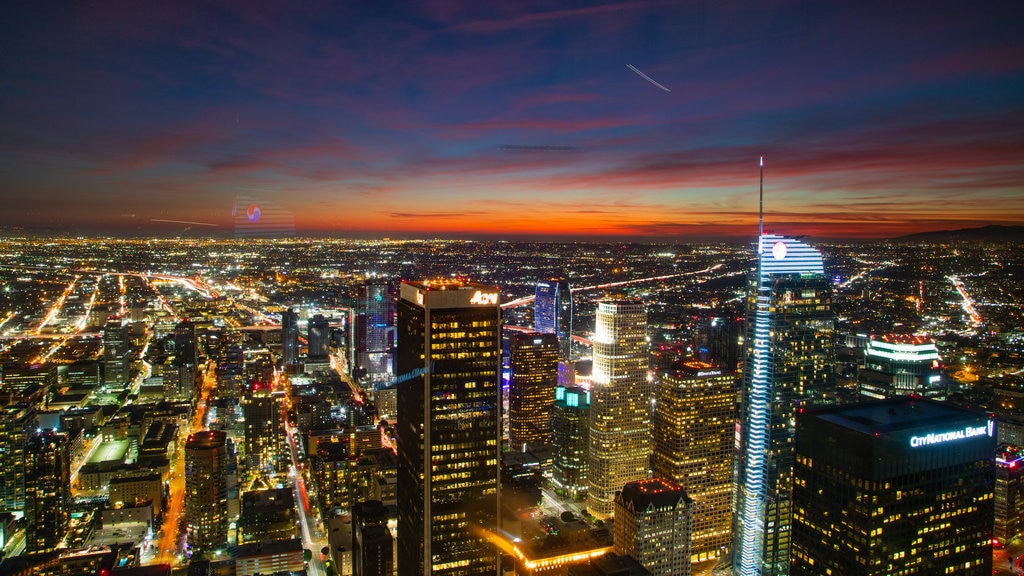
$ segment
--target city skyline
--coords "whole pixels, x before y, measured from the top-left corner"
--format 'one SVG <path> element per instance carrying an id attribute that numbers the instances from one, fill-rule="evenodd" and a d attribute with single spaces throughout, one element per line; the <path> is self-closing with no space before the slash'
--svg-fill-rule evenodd
<path id="1" fill-rule="evenodd" d="M 269 214 L 293 216 L 299 234 L 408 237 L 681 239 L 752 236 L 757 216 L 754 200 L 757 157 L 766 156 L 766 226 L 783 234 L 824 237 L 883 237 L 928 230 L 1024 223 L 1024 129 L 1017 120 L 1024 111 L 1024 48 L 1013 25 L 1022 16 L 1019 3 L 995 3 L 981 11 L 965 5 L 820 5 L 796 2 L 753 7 L 639 2 L 551 8 L 459 7 L 438 1 L 390 7 L 275 4 L 256 10 L 191 3 L 133 9 L 99 5 L 71 5 L 56 11 L 28 4 L 9 8 L 0 58 L 6 81 L 0 104 L 8 120 L 0 140 L 0 170 L 5 178 L 2 227 L 143 235 L 187 232 L 229 236 L 238 221 L 237 198 L 248 198 L 248 220 Z"/>

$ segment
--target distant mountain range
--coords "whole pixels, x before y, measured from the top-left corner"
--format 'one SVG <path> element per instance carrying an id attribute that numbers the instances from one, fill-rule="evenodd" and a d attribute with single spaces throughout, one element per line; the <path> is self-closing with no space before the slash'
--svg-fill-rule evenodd
<path id="1" fill-rule="evenodd" d="M 989 225 L 984 227 L 926 232 L 903 236 L 895 239 L 901 241 L 932 241 L 953 240 L 1006 241 L 1024 242 L 1024 226 Z"/>

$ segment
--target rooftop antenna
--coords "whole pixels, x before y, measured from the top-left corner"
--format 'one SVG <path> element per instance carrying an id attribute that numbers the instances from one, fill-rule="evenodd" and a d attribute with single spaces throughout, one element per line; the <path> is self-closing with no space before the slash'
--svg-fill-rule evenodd
<path id="1" fill-rule="evenodd" d="M 759 238 L 764 235 L 763 224 L 763 198 L 764 164 L 763 155 L 760 158 L 760 176 L 759 199 Z"/>

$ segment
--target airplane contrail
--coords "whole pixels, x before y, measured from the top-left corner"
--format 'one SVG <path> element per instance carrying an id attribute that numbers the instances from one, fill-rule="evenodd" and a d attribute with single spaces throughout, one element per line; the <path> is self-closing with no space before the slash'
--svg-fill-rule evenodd
<path id="1" fill-rule="evenodd" d="M 203 226 L 218 227 L 218 224 L 208 223 L 176 220 L 166 219 L 151 219 L 151 222 L 173 223 L 178 224 L 196 225 Z"/>
<path id="2" fill-rule="evenodd" d="M 654 80 L 650 77 L 632 65 L 630 64 L 625 65 L 631 70 L 641 77 L 657 87 L 667 92 L 671 92 L 671 90 Z"/>

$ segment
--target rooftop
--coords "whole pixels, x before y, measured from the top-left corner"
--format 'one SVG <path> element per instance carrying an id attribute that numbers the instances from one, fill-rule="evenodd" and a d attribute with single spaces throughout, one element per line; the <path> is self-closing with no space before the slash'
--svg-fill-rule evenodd
<path id="1" fill-rule="evenodd" d="M 988 418 L 985 412 L 965 409 L 934 400 L 911 396 L 901 396 L 882 400 L 865 402 L 849 405 L 812 409 L 808 413 L 835 424 L 864 433 L 886 433 L 919 428 L 932 425 L 945 428 L 965 419 L 975 420 L 981 417 Z"/>

